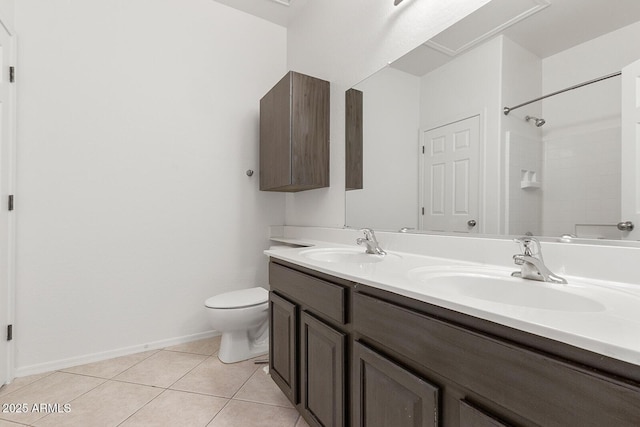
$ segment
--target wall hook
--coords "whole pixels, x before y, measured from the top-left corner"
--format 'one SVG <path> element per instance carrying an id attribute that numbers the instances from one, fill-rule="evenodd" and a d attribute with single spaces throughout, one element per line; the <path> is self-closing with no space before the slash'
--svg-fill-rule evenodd
<path id="1" fill-rule="evenodd" d="M 254 174 L 254 171 L 250 169 L 249 168 L 246 172 L 246 175 L 250 177 Z"/>

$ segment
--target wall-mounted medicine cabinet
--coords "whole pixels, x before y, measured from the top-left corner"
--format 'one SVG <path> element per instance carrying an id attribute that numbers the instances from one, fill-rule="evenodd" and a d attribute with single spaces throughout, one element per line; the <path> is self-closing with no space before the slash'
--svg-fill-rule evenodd
<path id="1" fill-rule="evenodd" d="M 260 100 L 260 190 L 265 191 L 295 192 L 329 186 L 329 143 L 330 97 L 329 82 L 302 74 L 290 71 Z"/>
<path id="2" fill-rule="evenodd" d="M 363 189 L 363 92 L 352 88 L 345 92 L 345 142 L 346 150 L 345 154 L 346 158 L 346 183 L 345 187 L 347 191 L 350 190 Z"/>

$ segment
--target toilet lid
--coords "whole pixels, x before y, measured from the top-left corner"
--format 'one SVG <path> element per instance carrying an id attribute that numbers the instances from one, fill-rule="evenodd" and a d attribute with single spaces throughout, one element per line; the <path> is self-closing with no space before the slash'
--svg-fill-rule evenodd
<path id="1" fill-rule="evenodd" d="M 206 307 L 213 308 L 220 308 L 224 309 L 249 307 L 265 303 L 268 301 L 268 291 L 261 287 L 253 287 L 255 288 L 244 289 L 221 294 L 208 298 L 205 303 Z"/>

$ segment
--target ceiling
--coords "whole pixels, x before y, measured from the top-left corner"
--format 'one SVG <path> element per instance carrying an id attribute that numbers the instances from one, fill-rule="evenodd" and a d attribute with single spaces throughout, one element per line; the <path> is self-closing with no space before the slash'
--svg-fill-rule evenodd
<path id="1" fill-rule="evenodd" d="M 498 34 L 503 34 L 542 59 L 630 24 L 640 21 L 640 0 L 494 0 L 489 3 L 424 44 L 393 63 L 393 67 L 417 76 L 421 76 L 447 62 L 457 55 Z"/>
<path id="2" fill-rule="evenodd" d="M 292 18 L 294 17 L 298 10 L 300 10 L 308 0 L 214 0 L 218 2 L 261 18 L 282 26 L 287 27 Z"/>
<path id="3" fill-rule="evenodd" d="M 547 57 L 627 25 L 640 21 L 640 0 L 492 0 L 491 2 L 436 36 L 431 40 L 393 63 L 393 67 L 415 75 L 421 76 L 447 62 L 457 55 L 498 34 L 503 34 L 541 58 Z M 310 0 L 214 0 L 221 3 L 285 27 L 306 4 Z M 408 7 L 412 0 L 407 0 L 398 7 Z M 392 8 L 392 0 L 387 0 Z"/>

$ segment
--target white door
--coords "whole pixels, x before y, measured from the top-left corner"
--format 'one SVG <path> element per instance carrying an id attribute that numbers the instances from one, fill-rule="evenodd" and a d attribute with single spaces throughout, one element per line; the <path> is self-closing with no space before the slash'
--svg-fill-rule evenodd
<path id="1" fill-rule="evenodd" d="M 9 68 L 13 60 L 14 39 L 0 20 L 0 143 L 0 386 L 11 380 L 12 370 L 10 366 L 12 359 L 10 355 L 6 332 L 12 316 L 12 308 L 10 294 L 13 287 L 13 218 L 8 206 L 8 198 L 11 193 L 12 187 L 14 148 L 13 140 L 14 132 L 13 124 L 14 102 L 13 85 L 10 81 L 10 73 Z"/>
<path id="2" fill-rule="evenodd" d="M 633 231 L 623 231 L 623 239 L 640 240 L 640 174 L 638 170 L 640 166 L 640 60 L 622 68 L 622 160 L 621 169 L 622 175 L 621 192 L 622 200 L 621 204 L 622 222 L 630 221 L 634 224 Z"/>
<path id="3" fill-rule="evenodd" d="M 422 141 L 423 163 L 420 186 L 420 193 L 422 205 L 420 228 L 424 230 L 472 233 L 477 233 L 479 228 L 479 171 L 478 164 L 480 133 L 480 116 L 475 116 L 422 132 Z"/>

